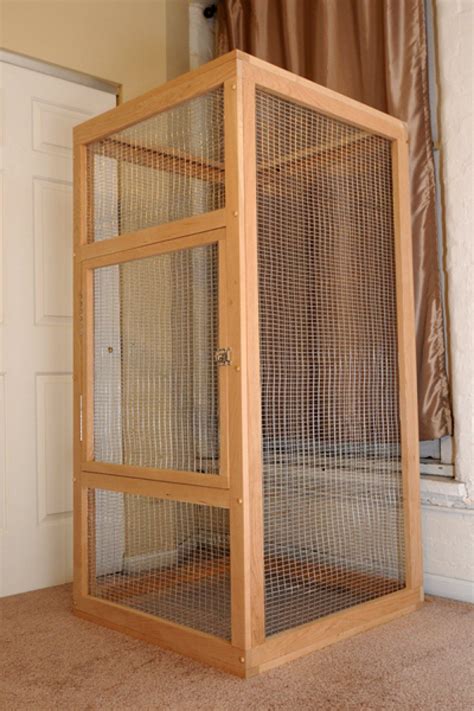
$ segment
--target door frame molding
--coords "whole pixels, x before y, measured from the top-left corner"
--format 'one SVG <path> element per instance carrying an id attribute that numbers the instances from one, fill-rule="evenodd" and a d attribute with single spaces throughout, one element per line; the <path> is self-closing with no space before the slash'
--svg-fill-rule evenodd
<path id="1" fill-rule="evenodd" d="M 76 70 L 75 70 L 27 55 L 0 47 L 0 62 L 4 62 L 21 68 L 40 73 L 81 85 L 104 92 L 114 94 L 117 98 L 117 103 L 119 103 L 122 87 L 120 83 L 98 77 Z"/>

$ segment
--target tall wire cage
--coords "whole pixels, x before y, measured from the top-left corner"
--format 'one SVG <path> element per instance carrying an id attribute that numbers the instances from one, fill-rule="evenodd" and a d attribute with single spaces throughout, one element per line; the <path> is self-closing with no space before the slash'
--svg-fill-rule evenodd
<path id="1" fill-rule="evenodd" d="M 245 678 L 417 608 L 422 600 L 417 447 L 417 418 L 407 133 L 400 121 L 242 53 L 236 51 L 75 128 L 75 522 L 74 609 L 78 615 L 172 649 Z"/>

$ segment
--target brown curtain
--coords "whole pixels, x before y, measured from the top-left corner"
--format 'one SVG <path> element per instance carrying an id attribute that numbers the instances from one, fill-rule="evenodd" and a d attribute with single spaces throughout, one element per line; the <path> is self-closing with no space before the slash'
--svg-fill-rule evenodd
<path id="1" fill-rule="evenodd" d="M 445 349 L 436 235 L 434 166 L 432 154 L 428 96 L 427 57 L 423 0 L 222 0 L 219 4 L 219 26 L 218 47 L 220 53 L 238 48 L 397 117 L 407 123 L 410 136 L 411 195 L 416 309 L 418 386 L 420 439 L 427 440 L 450 434 L 452 429 L 448 384 L 445 363 Z"/>

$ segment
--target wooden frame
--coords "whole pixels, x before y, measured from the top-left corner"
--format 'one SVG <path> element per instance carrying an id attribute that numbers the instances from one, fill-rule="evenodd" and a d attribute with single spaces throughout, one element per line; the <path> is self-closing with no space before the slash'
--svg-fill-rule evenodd
<path id="1" fill-rule="evenodd" d="M 85 257 L 82 261 L 83 329 L 82 345 L 83 351 L 83 365 L 86 381 L 82 396 L 82 438 L 84 443 L 81 467 L 83 471 L 102 473 L 117 476 L 134 476 L 138 478 L 182 483 L 192 486 L 210 486 L 210 478 L 214 488 L 229 488 L 228 459 L 228 430 L 229 426 L 228 387 L 228 374 L 224 368 L 219 371 L 219 396 L 220 464 L 219 473 L 215 475 L 203 474 L 185 471 L 134 466 L 94 461 L 93 450 L 93 348 L 94 332 L 92 306 L 93 302 L 93 276 L 94 270 L 123 263 L 207 245 L 216 244 L 218 248 L 219 280 L 219 342 L 228 343 L 226 306 L 227 300 L 226 258 L 227 248 L 224 228 L 180 234 L 172 239 L 163 239 L 164 230 L 159 227 L 145 229 L 147 242 L 143 244 L 140 238 L 136 240 L 137 244 L 132 246 L 134 238 L 141 232 L 129 234 L 119 238 L 119 249 L 112 252 L 89 256 L 86 246 Z M 125 243 L 129 248 L 122 248 Z M 154 237 L 154 243 L 150 241 Z"/>
<path id="2" fill-rule="evenodd" d="M 416 609 L 423 599 L 418 480 L 418 452 L 413 290 L 411 260 L 407 133 L 403 124 L 398 120 L 240 52 L 236 51 L 75 128 L 74 362 L 74 606 L 77 615 L 186 654 L 239 676 L 247 677 Z M 406 550 L 406 588 L 271 637 L 265 638 L 263 529 L 262 460 L 257 261 L 255 90 L 257 86 L 317 111 L 389 139 L 392 143 L 400 396 L 400 414 Z M 92 269 L 211 241 L 219 243 L 219 272 L 222 278 L 219 313 L 224 343 L 232 348 L 232 365 L 221 370 L 221 417 L 223 474 L 217 476 L 93 462 L 91 450 L 92 389 Z M 88 588 L 87 491 L 96 487 L 222 507 L 230 510 L 231 558 L 231 641 L 226 641 L 90 596 Z M 87 145 L 223 84 L 224 88 L 225 140 L 225 165 L 211 163 L 206 167 L 210 181 L 225 181 L 226 208 L 98 242 L 88 242 L 86 233 L 88 192 L 86 157 Z M 194 161 L 189 156 L 169 151 L 155 155 L 135 147 L 130 154 L 145 166 L 161 166 L 164 160 L 179 173 Z M 300 160 L 314 160 L 315 151 L 296 157 Z M 358 584 L 354 577 L 347 576 L 347 585 Z M 326 581 L 331 579 L 331 569 L 325 570 Z M 115 143 L 111 138 L 109 149 L 113 154 Z"/>

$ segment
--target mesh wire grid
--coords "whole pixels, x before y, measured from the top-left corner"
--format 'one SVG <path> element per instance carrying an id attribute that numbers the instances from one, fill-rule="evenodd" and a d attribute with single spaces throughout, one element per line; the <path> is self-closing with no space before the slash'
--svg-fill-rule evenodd
<path id="1" fill-rule="evenodd" d="M 89 591 L 92 596 L 137 610 L 226 639 L 230 639 L 230 589 L 229 524 L 228 510 L 190 503 L 158 499 L 154 497 L 121 493 L 100 489 L 90 489 L 88 494 L 89 508 Z"/>
<path id="2" fill-rule="evenodd" d="M 404 540 L 399 428 L 394 250 L 390 142 L 261 90 L 257 90 L 257 171 L 258 255 L 264 481 L 265 632 L 268 636 L 404 587 Z"/>
<path id="3" fill-rule="evenodd" d="M 218 377 L 214 356 L 218 341 L 218 250 L 217 243 L 175 251 L 94 270 L 94 456 L 97 461 L 214 474 L 219 474 Z"/>
<path id="4" fill-rule="evenodd" d="M 224 129 L 223 86 L 192 99 L 93 143 L 88 146 L 88 183 L 90 187 L 88 205 L 88 241 L 98 241 L 111 238 L 129 232 L 222 208 L 225 201 L 224 178 Z"/>

